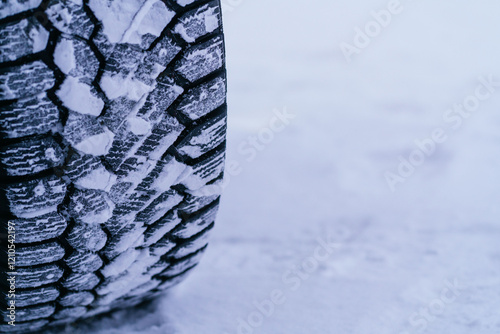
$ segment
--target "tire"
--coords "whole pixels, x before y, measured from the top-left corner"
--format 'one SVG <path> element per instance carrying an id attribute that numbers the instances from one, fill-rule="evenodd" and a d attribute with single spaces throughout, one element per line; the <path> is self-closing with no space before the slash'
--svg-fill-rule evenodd
<path id="1" fill-rule="evenodd" d="M 219 203 L 225 155 L 226 116 L 226 84 L 220 0 L 5 0 L 0 6 L 0 173 L 1 232 L 0 332 L 37 332 L 48 326 L 68 323 L 121 308 L 130 307 L 155 297 L 182 280 L 197 263 L 207 246 L 207 237 L 213 226 Z M 15 301 L 15 312 L 6 308 Z"/>

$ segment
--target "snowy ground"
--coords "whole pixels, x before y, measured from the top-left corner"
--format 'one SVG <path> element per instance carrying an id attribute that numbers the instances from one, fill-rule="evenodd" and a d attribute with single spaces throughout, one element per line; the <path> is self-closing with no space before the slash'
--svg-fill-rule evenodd
<path id="1" fill-rule="evenodd" d="M 210 246 L 198 269 L 151 310 L 122 312 L 79 329 L 70 328 L 67 333 L 264 334 L 384 333 L 391 334 L 435 333 L 491 333 L 500 332 L 500 236 L 499 211 L 500 85 L 484 86 L 483 81 L 493 77 L 500 82 L 498 33 L 500 4 L 492 0 L 438 2 L 401 0 L 399 8 L 387 0 L 313 0 L 307 1 L 223 0 L 226 6 L 225 24 L 228 60 L 230 116 L 228 146 L 229 179 Z M 374 31 L 369 44 L 347 61 L 340 47 L 343 42 L 354 45 L 355 27 L 365 28 L 366 23 Z M 390 23 L 376 32 L 371 10 L 394 9 Z M 452 111 L 455 104 L 469 103 L 472 113 Z M 292 114 L 284 123 L 273 119 L 276 114 Z M 428 143 L 421 152 L 415 140 Z M 411 157 L 416 167 L 400 162 Z M 250 143 L 256 135 L 258 150 Z M 385 178 L 390 175 L 393 189 Z"/>

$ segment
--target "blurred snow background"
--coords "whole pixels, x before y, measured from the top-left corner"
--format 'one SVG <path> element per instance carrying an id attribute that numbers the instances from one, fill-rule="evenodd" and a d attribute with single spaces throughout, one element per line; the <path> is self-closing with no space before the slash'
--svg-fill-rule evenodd
<path id="1" fill-rule="evenodd" d="M 229 94 L 228 162 L 232 164 L 216 226 L 206 255 L 188 279 L 149 309 L 121 312 L 79 328 L 69 328 L 67 333 L 266 334 L 382 333 L 393 334 L 434 333 L 492 333 L 500 331 L 500 227 L 499 223 L 500 177 L 500 85 L 459 124 L 443 118 L 457 104 L 472 100 L 477 88 L 486 94 L 479 77 L 500 80 L 499 3 L 492 0 L 464 1 L 401 0 L 398 12 L 348 63 L 340 47 L 343 42 L 353 44 L 356 26 L 362 30 L 374 20 L 372 12 L 388 8 L 394 0 L 318 0 L 300 1 L 278 0 L 224 0 Z M 388 171 L 397 175 L 401 157 L 407 160 L 419 148 L 415 142 L 428 140 L 436 129 L 442 129 L 444 138 L 416 169 L 391 189 L 385 178 Z M 334 242 L 334 252 L 318 258 L 318 246 Z M 272 121 L 277 113 L 291 115 L 286 124 Z"/>

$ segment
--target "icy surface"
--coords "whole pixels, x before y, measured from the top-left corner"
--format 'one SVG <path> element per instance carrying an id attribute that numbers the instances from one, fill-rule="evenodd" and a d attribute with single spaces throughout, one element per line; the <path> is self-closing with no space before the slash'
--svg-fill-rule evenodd
<path id="1" fill-rule="evenodd" d="M 436 127 L 447 127 L 442 115 L 456 103 L 462 103 L 479 85 L 478 77 L 492 74 L 500 81 L 498 33 L 500 4 L 490 1 L 401 1 L 404 10 L 348 64 L 338 46 L 344 41 L 352 43 L 356 26 L 362 27 L 371 20 L 371 10 L 387 9 L 388 0 L 312 0 L 307 2 L 246 0 L 228 2 L 225 23 L 229 83 L 228 164 L 236 160 L 238 168 L 228 168 L 220 212 L 206 254 L 197 268 L 153 309 L 137 309 L 92 322 L 89 328 L 70 328 L 67 333 L 128 334 L 238 334 L 239 319 L 259 321 L 257 304 L 269 299 L 274 290 L 283 291 L 285 302 L 275 306 L 271 316 L 263 316 L 261 325 L 240 333 L 269 334 L 446 334 L 488 334 L 498 332 L 500 267 L 499 263 L 500 135 L 500 89 L 466 120 L 458 131 L 448 130 L 449 137 L 393 194 L 383 175 L 398 168 L 399 156 L 407 157 L 415 148 L 415 139 L 424 140 Z M 239 151 L 240 144 L 248 150 L 248 139 L 268 127 L 276 112 L 286 110 L 296 117 L 255 155 Z M 313 256 L 320 240 L 330 236 L 338 245 L 333 254 L 302 280 L 289 271 Z M 460 292 L 457 298 L 440 310 L 441 292 L 456 281 Z M 426 320 L 419 312 L 436 308 Z M 296 279 L 294 284 L 283 282 L 283 274 Z"/>

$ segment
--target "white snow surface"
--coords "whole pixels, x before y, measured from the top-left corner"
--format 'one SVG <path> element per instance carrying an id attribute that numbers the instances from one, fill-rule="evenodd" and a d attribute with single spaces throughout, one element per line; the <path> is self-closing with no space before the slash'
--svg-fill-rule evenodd
<path id="1" fill-rule="evenodd" d="M 140 251 L 135 249 L 129 249 L 117 257 L 104 267 L 101 271 L 105 278 L 106 277 L 117 276 L 121 274 L 131 266 L 136 260 L 140 253 Z"/>
<path id="2" fill-rule="evenodd" d="M 194 2 L 196 0 L 177 0 L 177 3 L 182 6 L 185 6 Z"/>
<path id="3" fill-rule="evenodd" d="M 184 164 L 177 161 L 176 159 L 172 158 L 164 167 L 161 173 L 153 183 L 152 188 L 160 192 L 165 192 L 169 190 L 173 185 L 178 184 L 185 178 L 191 174 L 192 170 Z"/>
<path id="4" fill-rule="evenodd" d="M 73 42 L 71 39 L 62 38 L 57 44 L 55 48 L 54 55 L 54 62 L 64 74 L 69 74 L 76 66 L 76 61 L 74 53 L 75 52 Z"/>
<path id="5" fill-rule="evenodd" d="M 388 8 L 389 0 L 312 0 L 307 2 L 246 0 L 223 2 L 227 7 L 225 19 L 229 93 L 227 177 L 216 226 L 206 253 L 197 269 L 150 309 L 125 311 L 69 329 L 66 333 L 133 334 L 249 334 L 360 334 L 375 333 L 404 334 L 425 333 L 482 334 L 497 333 L 500 325 L 498 288 L 500 284 L 500 205 L 500 153 L 500 87 L 494 85 L 494 93 L 464 119 L 454 115 L 452 124 L 443 118 L 453 106 L 464 102 L 481 85 L 479 77 L 500 79 L 498 35 L 500 3 L 484 0 L 439 2 L 428 0 L 399 2 L 403 10 L 348 63 L 339 46 L 343 41 L 352 45 L 356 29 L 374 20 L 371 12 Z M 400 157 L 407 159 L 418 147 L 414 140 L 423 141 L 440 127 L 448 137 L 392 192 L 385 178 L 386 172 L 397 173 Z M 260 135 L 267 142 L 254 149 L 248 137 Z M 267 129 L 276 128 L 270 141 Z"/>
<path id="6" fill-rule="evenodd" d="M 119 97 L 124 96 L 134 101 L 139 101 L 144 94 L 148 93 L 154 89 L 155 87 L 149 86 L 133 77 L 133 72 L 130 75 L 126 77 L 121 74 L 110 75 L 106 75 L 102 77 L 100 85 L 107 97 L 111 99 L 115 99 Z"/>
<path id="7" fill-rule="evenodd" d="M 148 33 L 156 37 L 160 35 L 163 30 L 173 17 L 175 13 L 167 8 L 165 4 L 159 0 L 140 0 L 118 1 L 96 0 L 90 0 L 89 5 L 92 10 L 98 19 L 103 22 L 104 32 L 111 43 L 123 43 L 140 44 L 142 40 L 142 36 Z"/>
<path id="8" fill-rule="evenodd" d="M 87 175 L 83 177 L 79 178 L 75 181 L 75 185 L 80 188 L 89 189 L 95 189 L 100 190 L 109 191 L 116 181 L 117 178 L 116 175 L 111 173 L 102 166 L 98 168 L 93 170 Z"/>
<path id="9" fill-rule="evenodd" d="M 142 118 L 138 117 L 129 117 L 127 120 L 129 128 L 130 131 L 136 135 L 145 135 L 151 132 L 151 124 Z"/>
<path id="10" fill-rule="evenodd" d="M 76 149 L 86 154 L 97 156 L 106 155 L 111 148 L 112 142 L 113 142 L 114 134 L 106 128 L 104 128 L 105 132 L 92 136 L 86 138 L 80 142 L 73 145 Z"/>
<path id="11" fill-rule="evenodd" d="M 49 36 L 49 32 L 41 26 L 37 27 L 39 28 L 32 27 L 30 31 L 29 32 L 29 36 L 30 38 L 33 42 L 33 52 L 39 52 L 45 49 L 46 48 Z M 27 20 L 23 20 L 26 24 L 27 25 Z"/>
<path id="12" fill-rule="evenodd" d="M 92 93 L 90 86 L 84 83 L 79 82 L 77 78 L 71 77 L 68 76 L 64 81 L 56 94 L 66 107 L 71 110 L 84 114 L 95 116 L 99 116 L 99 115 L 104 107 L 104 102 L 97 95 Z"/>
<path id="13" fill-rule="evenodd" d="M 99 211 L 94 211 L 90 213 L 84 214 L 80 214 L 79 219 L 84 223 L 91 225 L 97 225 L 102 224 L 109 220 L 112 216 L 113 211 L 115 206 L 113 202 L 105 195 L 105 201 L 106 203 L 105 208 Z M 77 206 L 79 205 L 81 204 L 77 204 Z"/>

